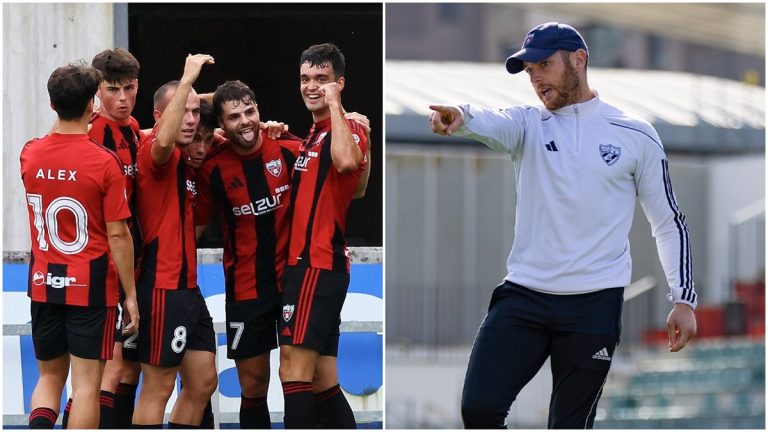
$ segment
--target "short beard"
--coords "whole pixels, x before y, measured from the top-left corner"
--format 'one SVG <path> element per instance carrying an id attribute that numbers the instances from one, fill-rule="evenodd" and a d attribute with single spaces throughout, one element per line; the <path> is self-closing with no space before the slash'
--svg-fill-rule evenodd
<path id="1" fill-rule="evenodd" d="M 554 99 L 548 102 L 544 102 L 545 107 L 549 110 L 555 110 L 577 103 L 579 94 L 578 90 L 580 85 L 580 80 L 576 70 L 570 63 L 566 61 L 564 72 L 559 82 L 554 88 L 557 92 L 558 96 Z"/>
<path id="2" fill-rule="evenodd" d="M 246 150 L 250 150 L 256 145 L 258 138 L 259 137 L 255 135 L 253 140 L 249 142 L 239 137 L 233 140 L 233 144 L 241 149 Z"/>

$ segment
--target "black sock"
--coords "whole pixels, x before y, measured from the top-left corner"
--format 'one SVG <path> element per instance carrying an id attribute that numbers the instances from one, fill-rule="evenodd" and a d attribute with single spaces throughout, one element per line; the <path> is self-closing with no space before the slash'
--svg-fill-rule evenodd
<path id="1" fill-rule="evenodd" d="M 267 396 L 252 398 L 245 397 L 241 393 L 241 401 L 239 417 L 241 429 L 271 429 L 271 421 L 267 403 Z"/>
<path id="2" fill-rule="evenodd" d="M 163 425 L 162 423 L 160 424 L 155 424 L 143 425 L 133 424 L 131 425 L 131 429 L 163 429 Z"/>
<path id="3" fill-rule="evenodd" d="M 200 426 L 182 424 L 178 423 L 174 423 L 169 421 L 168 424 L 168 429 L 200 429 Z"/>
<path id="4" fill-rule="evenodd" d="M 311 429 L 315 428 L 315 411 L 314 398 L 312 390 L 312 384 L 309 382 L 290 381 L 282 384 L 284 396 L 285 413 L 284 418 L 285 429 Z"/>
<path id="5" fill-rule="evenodd" d="M 215 423 L 212 408 L 212 404 L 210 399 L 204 411 L 201 423 L 199 428 L 206 429 L 214 429 Z"/>
<path id="6" fill-rule="evenodd" d="M 71 396 L 68 400 L 64 410 L 62 421 L 62 429 L 67 429 L 69 415 L 71 408 L 72 400 Z"/>
<path id="7" fill-rule="evenodd" d="M 113 417 L 114 399 L 115 394 L 104 390 L 101 390 L 99 403 L 100 407 L 100 412 L 99 429 L 114 429 Z"/>
<path id="8" fill-rule="evenodd" d="M 317 421 L 319 428 L 326 429 L 356 429 L 357 426 L 353 412 L 346 398 L 338 384 L 330 388 L 314 395 L 315 408 L 317 415 Z"/>
<path id="9" fill-rule="evenodd" d="M 113 421 L 113 426 L 117 429 L 129 429 L 131 428 L 137 385 L 123 383 L 119 383 L 114 396 Z"/>
<path id="10" fill-rule="evenodd" d="M 53 429 L 58 415 L 52 408 L 40 407 L 32 411 L 29 416 L 29 429 Z"/>

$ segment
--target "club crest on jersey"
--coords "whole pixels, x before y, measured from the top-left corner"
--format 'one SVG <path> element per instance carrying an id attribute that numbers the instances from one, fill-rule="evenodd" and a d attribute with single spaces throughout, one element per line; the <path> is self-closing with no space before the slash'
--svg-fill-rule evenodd
<path id="1" fill-rule="evenodd" d="M 619 147 L 608 144 L 609 145 L 600 145 L 599 148 L 600 154 L 605 163 L 609 166 L 614 165 L 618 160 L 621 154 L 621 148 Z"/>
<path id="2" fill-rule="evenodd" d="M 289 322 L 293 315 L 295 307 L 295 305 L 284 305 L 282 311 L 282 316 L 285 322 Z"/>
<path id="3" fill-rule="evenodd" d="M 265 166 L 269 173 L 276 177 L 279 177 L 282 171 L 282 165 L 281 160 L 277 159 L 276 160 L 272 160 L 266 163 Z"/>

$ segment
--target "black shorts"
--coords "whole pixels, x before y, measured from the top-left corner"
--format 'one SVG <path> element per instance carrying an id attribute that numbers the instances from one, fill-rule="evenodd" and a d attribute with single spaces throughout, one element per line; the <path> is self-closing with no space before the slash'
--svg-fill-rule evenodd
<path id="1" fill-rule="evenodd" d="M 212 320 L 200 290 L 196 289 L 180 290 L 154 289 L 139 294 L 139 312 L 141 317 L 139 329 L 138 344 L 139 358 L 140 362 L 163 367 L 174 367 L 180 365 L 186 350 L 195 350 L 216 352 L 215 335 Z"/>
<path id="2" fill-rule="evenodd" d="M 349 273 L 294 266 L 286 266 L 281 316 L 278 322 L 279 345 L 297 345 L 312 349 L 326 356 L 337 356 L 340 332 L 341 312 L 345 299 L 350 279 Z"/>
<path id="3" fill-rule="evenodd" d="M 113 353 L 116 307 L 86 307 L 36 302 L 31 301 L 31 320 L 33 342 L 36 358 L 42 361 L 51 360 L 67 353 L 85 359 L 108 360 L 112 358 Z"/>
<path id="4" fill-rule="evenodd" d="M 281 298 L 277 296 L 265 301 L 260 299 L 252 300 L 226 302 L 225 308 L 226 312 L 227 354 L 228 359 L 244 359 L 267 353 L 277 347 L 277 320 L 280 314 Z"/>

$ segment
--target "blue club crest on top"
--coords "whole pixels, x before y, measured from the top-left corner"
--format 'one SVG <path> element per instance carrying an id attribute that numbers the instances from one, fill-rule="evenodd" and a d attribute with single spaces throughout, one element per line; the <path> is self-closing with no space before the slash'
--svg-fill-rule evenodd
<path id="1" fill-rule="evenodd" d="M 621 148 L 619 147 L 608 144 L 609 145 L 600 145 L 599 149 L 601 157 L 608 166 L 611 166 L 617 162 L 621 154 Z"/>

